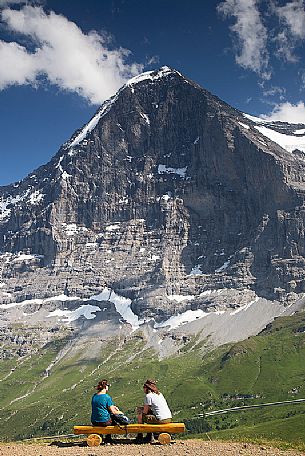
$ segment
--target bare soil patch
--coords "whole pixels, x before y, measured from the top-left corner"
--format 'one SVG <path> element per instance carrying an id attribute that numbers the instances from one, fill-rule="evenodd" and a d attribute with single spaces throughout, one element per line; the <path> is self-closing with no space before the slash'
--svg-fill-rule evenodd
<path id="1" fill-rule="evenodd" d="M 0 456 L 98 456 L 102 455 L 109 456 L 119 455 L 130 456 L 185 456 L 189 455 L 220 456 L 296 456 L 305 455 L 305 453 L 294 450 L 282 450 L 261 445 L 256 445 L 245 443 L 215 442 L 209 442 L 198 440 L 193 440 L 179 441 L 164 446 L 157 444 L 147 445 L 138 445 L 120 440 L 111 445 L 102 445 L 98 447 L 88 447 L 82 442 L 63 443 L 59 442 L 52 442 L 52 444 L 6 444 L 0 445 Z"/>

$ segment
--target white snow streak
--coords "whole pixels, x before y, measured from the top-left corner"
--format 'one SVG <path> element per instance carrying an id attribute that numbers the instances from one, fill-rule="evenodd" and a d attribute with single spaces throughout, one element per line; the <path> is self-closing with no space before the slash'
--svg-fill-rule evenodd
<path id="1" fill-rule="evenodd" d="M 125 321 L 131 325 L 133 330 L 139 329 L 140 324 L 142 324 L 145 322 L 143 320 L 139 320 L 138 316 L 131 311 L 131 303 L 132 303 L 131 299 L 121 296 L 115 293 L 112 289 L 105 287 L 102 292 L 97 295 L 92 296 L 91 299 L 99 301 L 107 301 L 112 302 L 115 306 L 116 310 L 122 317 Z"/>
<path id="2" fill-rule="evenodd" d="M 47 302 L 54 301 L 58 301 L 62 302 L 63 301 L 75 300 L 79 300 L 82 298 L 76 297 L 70 297 L 62 294 L 57 296 L 52 297 L 43 299 L 36 299 L 24 300 L 24 301 L 5 304 L 0 305 L 0 309 L 7 309 L 19 306 L 23 307 L 24 306 L 30 304 L 43 304 Z"/>
<path id="3" fill-rule="evenodd" d="M 50 313 L 49 312 L 48 318 L 53 317 L 58 317 L 64 322 L 68 323 L 76 320 L 82 316 L 83 316 L 87 319 L 92 319 L 96 318 L 96 315 L 92 312 L 97 312 L 102 310 L 97 306 L 89 305 L 90 304 L 86 305 L 83 305 L 76 309 L 71 311 L 67 310 L 63 310 L 57 309 Z"/>
<path id="4" fill-rule="evenodd" d="M 159 323 L 155 323 L 154 327 L 157 328 L 161 328 L 169 326 L 171 330 L 176 328 L 184 324 L 189 323 L 197 319 L 207 316 L 210 313 L 206 312 L 205 312 L 200 309 L 194 311 L 192 310 L 187 310 L 186 312 L 172 316 L 167 320 L 163 322 Z"/>
<path id="5" fill-rule="evenodd" d="M 160 164 L 158 166 L 158 174 L 176 174 L 183 178 L 185 177 L 187 169 L 187 167 L 182 168 L 178 168 L 168 167 L 166 165 Z"/>
<path id="6" fill-rule="evenodd" d="M 257 297 L 252 301 L 251 301 L 245 305 L 238 308 L 232 312 L 230 312 L 230 315 L 235 315 L 241 312 L 242 311 L 244 311 L 251 307 L 253 304 L 259 300 L 259 297 Z"/>
<path id="7" fill-rule="evenodd" d="M 246 129 L 250 129 L 249 125 L 245 124 L 241 122 L 238 122 L 242 127 Z"/>
<path id="8" fill-rule="evenodd" d="M 148 71 L 141 74 L 132 78 L 127 82 L 125 86 L 129 86 L 130 87 L 143 81 L 154 81 L 169 75 L 169 74 L 174 73 L 181 75 L 178 71 L 174 71 L 170 68 L 166 66 L 163 66 L 158 72 L 152 71 Z"/>
<path id="9" fill-rule="evenodd" d="M 305 152 L 305 137 L 299 137 L 291 135 L 286 135 L 275 131 L 264 126 L 254 126 L 258 131 L 266 137 L 278 144 L 283 148 L 289 152 L 291 152 L 297 149 Z"/>
<path id="10" fill-rule="evenodd" d="M 167 295 L 167 298 L 172 301 L 183 302 L 181 301 L 188 300 L 186 301 L 193 300 L 195 297 L 195 295 Z"/>
<path id="11" fill-rule="evenodd" d="M 150 125 L 150 121 L 148 115 L 144 113 L 140 113 L 141 116 L 145 121 L 148 125 Z"/>
<path id="12" fill-rule="evenodd" d="M 38 190 L 37 190 L 30 194 L 29 199 L 29 200 L 32 205 L 36 205 L 40 203 L 43 199 L 45 195 L 43 194 Z"/>
<path id="13" fill-rule="evenodd" d="M 200 268 L 202 266 L 199 264 L 195 266 L 194 266 L 191 271 L 189 275 L 191 276 L 194 275 L 202 275 L 203 273 Z"/>
<path id="14" fill-rule="evenodd" d="M 221 267 L 215 270 L 216 273 L 219 273 L 225 270 L 230 264 L 230 260 L 227 260 Z"/>

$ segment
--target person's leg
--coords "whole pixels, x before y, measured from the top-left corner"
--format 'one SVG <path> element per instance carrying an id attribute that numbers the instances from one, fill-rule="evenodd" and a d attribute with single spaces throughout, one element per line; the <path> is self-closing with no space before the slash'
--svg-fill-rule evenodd
<path id="1" fill-rule="evenodd" d="M 143 424 L 143 413 L 144 407 L 137 407 L 136 411 L 137 413 L 137 418 L 138 424 Z"/>
<path id="2" fill-rule="evenodd" d="M 111 434 L 107 434 L 104 438 L 103 440 L 105 444 L 109 443 L 113 443 L 112 435 Z"/>
<path id="3" fill-rule="evenodd" d="M 144 418 L 143 421 L 148 424 L 158 424 L 159 422 L 159 421 L 153 414 L 149 414 L 142 417 Z M 147 433 L 145 438 L 143 438 L 143 443 L 152 443 L 154 439 L 153 434 L 154 433 Z"/>
<path id="4" fill-rule="evenodd" d="M 137 420 L 138 424 L 143 424 L 143 413 L 144 407 L 138 407 L 136 408 L 137 416 Z M 137 443 L 142 443 L 143 441 L 143 435 L 142 433 L 138 433 L 136 438 L 135 441 Z"/>
<path id="5" fill-rule="evenodd" d="M 113 425 L 112 419 L 111 418 L 106 422 L 93 422 L 91 423 L 95 426 L 106 427 L 112 425 Z M 113 442 L 111 434 L 106 434 L 104 438 L 103 439 L 104 443 L 111 443 Z"/>

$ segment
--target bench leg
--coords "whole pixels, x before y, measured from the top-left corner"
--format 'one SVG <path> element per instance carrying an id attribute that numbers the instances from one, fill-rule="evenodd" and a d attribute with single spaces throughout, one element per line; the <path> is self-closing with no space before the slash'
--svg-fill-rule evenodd
<path id="1" fill-rule="evenodd" d="M 87 445 L 90 447 L 95 446 L 99 446 L 102 442 L 102 437 L 100 435 L 96 434 L 90 434 L 87 438 Z"/>
<path id="2" fill-rule="evenodd" d="M 171 442 L 171 438 L 170 434 L 166 433 L 160 433 L 159 438 L 158 436 L 158 441 L 161 445 L 165 445 L 170 443 Z"/>

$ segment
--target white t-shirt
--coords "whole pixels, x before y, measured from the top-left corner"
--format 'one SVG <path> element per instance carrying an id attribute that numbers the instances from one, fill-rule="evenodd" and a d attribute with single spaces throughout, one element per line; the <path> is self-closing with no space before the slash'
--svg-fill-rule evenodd
<path id="1" fill-rule="evenodd" d="M 144 401 L 144 404 L 150 406 L 151 409 L 154 415 L 158 420 L 162 420 L 172 418 L 172 415 L 167 403 L 162 393 L 158 394 L 151 392 L 147 394 Z"/>

